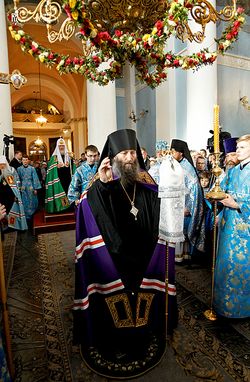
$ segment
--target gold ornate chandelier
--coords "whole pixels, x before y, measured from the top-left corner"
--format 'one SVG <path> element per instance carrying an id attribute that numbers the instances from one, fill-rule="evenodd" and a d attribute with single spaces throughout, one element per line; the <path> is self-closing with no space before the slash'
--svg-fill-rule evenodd
<path id="1" fill-rule="evenodd" d="M 196 69 L 204 65 L 212 64 L 220 53 L 224 53 L 238 37 L 238 33 L 244 22 L 244 9 L 235 7 L 237 1 L 233 0 L 232 5 L 217 11 L 208 0 L 76 0 L 41 0 L 33 10 L 19 5 L 19 0 L 14 0 L 14 9 L 9 15 L 11 36 L 21 45 L 22 50 L 30 54 L 40 61 L 45 63 L 49 66 L 55 66 L 60 73 L 78 73 L 83 75 L 88 79 L 103 85 L 123 75 L 122 68 L 128 60 L 137 70 L 138 76 L 141 81 L 152 87 L 156 87 L 166 79 L 166 72 L 168 68 Z M 172 36 L 182 40 L 199 43 L 203 41 L 206 35 L 206 27 L 209 22 L 214 23 L 219 20 L 225 21 L 230 23 L 223 32 L 220 38 L 216 40 L 217 47 L 212 51 L 203 48 L 200 52 L 186 56 L 165 52 L 167 40 Z M 57 41 L 68 40 L 75 36 L 82 41 L 83 52 L 82 56 L 72 57 L 55 52 L 50 48 L 43 47 L 23 30 L 23 25 L 32 21 L 46 25 L 48 41 L 52 44 Z M 199 26 L 199 30 L 192 31 L 190 20 Z"/>

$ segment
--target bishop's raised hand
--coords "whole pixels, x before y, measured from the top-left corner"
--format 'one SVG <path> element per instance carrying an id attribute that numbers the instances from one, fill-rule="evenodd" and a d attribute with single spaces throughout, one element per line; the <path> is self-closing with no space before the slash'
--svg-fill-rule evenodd
<path id="1" fill-rule="evenodd" d="M 108 157 L 104 158 L 99 167 L 98 171 L 100 179 L 103 183 L 107 183 L 111 178 L 112 180 L 112 175 L 110 159 L 111 158 Z"/>

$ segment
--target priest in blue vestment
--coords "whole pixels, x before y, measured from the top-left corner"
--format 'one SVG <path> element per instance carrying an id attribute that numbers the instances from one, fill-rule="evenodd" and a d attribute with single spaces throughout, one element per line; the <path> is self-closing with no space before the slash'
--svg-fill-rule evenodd
<path id="1" fill-rule="evenodd" d="M 35 213 L 38 207 L 38 203 L 37 190 L 41 188 L 41 185 L 35 169 L 29 165 L 29 158 L 27 155 L 23 155 L 22 161 L 23 165 L 18 168 L 17 171 L 20 179 L 21 187 L 21 193 L 24 210 L 27 221 L 30 222 L 34 213 Z"/>
<path id="2" fill-rule="evenodd" d="M 76 170 L 71 180 L 68 190 L 67 196 L 70 203 L 75 203 L 76 206 L 79 203 L 81 195 L 85 190 L 89 184 L 95 174 L 97 169 L 98 159 L 98 150 L 96 146 L 92 145 L 88 145 L 85 149 L 85 153 L 86 159 Z"/>
<path id="3" fill-rule="evenodd" d="M 227 197 L 220 202 L 225 206 L 220 215 L 218 243 L 214 280 L 214 307 L 216 312 L 223 316 L 231 318 L 242 318 L 250 316 L 250 135 L 244 135 L 238 139 L 236 153 L 240 164 L 229 170 L 227 176 L 222 180 L 221 187 L 226 193 Z"/>
<path id="4" fill-rule="evenodd" d="M 5 205 L 7 212 L 6 221 L 7 225 L 6 227 L 19 230 L 24 230 L 28 229 L 21 195 L 19 188 L 20 188 L 20 180 L 16 170 L 8 164 L 6 157 L 4 155 L 0 155 L 0 203 Z"/>
<path id="5" fill-rule="evenodd" d="M 176 262 L 180 263 L 184 260 L 188 260 L 192 259 L 192 256 L 197 254 L 202 256 L 205 250 L 205 212 L 202 188 L 187 144 L 186 142 L 178 139 L 173 139 L 171 143 L 171 149 L 172 155 L 180 164 L 184 172 L 184 178 L 186 191 L 185 194 L 185 207 L 184 228 L 185 240 L 184 246 L 179 249 L 176 246 Z"/>

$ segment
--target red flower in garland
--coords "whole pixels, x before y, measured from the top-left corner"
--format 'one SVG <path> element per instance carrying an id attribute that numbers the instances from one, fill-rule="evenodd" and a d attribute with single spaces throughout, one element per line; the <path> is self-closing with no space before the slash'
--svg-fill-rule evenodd
<path id="1" fill-rule="evenodd" d="M 237 13 L 240 14 L 244 13 L 244 8 L 240 7 L 237 8 Z"/>
<path id="2" fill-rule="evenodd" d="M 161 72 L 163 73 L 159 73 L 159 77 L 162 79 L 165 79 L 167 76 L 165 72 Z"/>
<path id="3" fill-rule="evenodd" d="M 192 2 L 187 1 L 185 4 L 185 7 L 188 9 L 192 9 L 193 5 Z"/>
<path id="4" fill-rule="evenodd" d="M 158 55 L 155 53 L 151 53 L 150 56 L 152 59 L 157 59 Z"/>
<path id="5" fill-rule="evenodd" d="M 101 40 L 106 41 L 111 40 L 111 38 L 110 34 L 106 31 L 102 32 L 100 32 L 99 31 L 98 36 Z"/>
<path id="6" fill-rule="evenodd" d="M 164 25 L 163 21 L 159 20 L 158 20 L 155 25 L 155 27 L 156 27 L 158 31 L 163 29 Z"/>
<path id="7" fill-rule="evenodd" d="M 233 23 L 234 27 L 238 28 L 238 26 L 239 28 L 241 23 L 237 20 L 238 21 L 236 21 Z"/>
<path id="8" fill-rule="evenodd" d="M 65 11 L 67 15 L 71 20 L 72 18 L 69 5 L 65 5 L 64 8 Z"/>
<path id="9" fill-rule="evenodd" d="M 115 34 L 117 37 L 121 37 L 122 35 L 122 31 L 118 30 L 115 30 Z"/>

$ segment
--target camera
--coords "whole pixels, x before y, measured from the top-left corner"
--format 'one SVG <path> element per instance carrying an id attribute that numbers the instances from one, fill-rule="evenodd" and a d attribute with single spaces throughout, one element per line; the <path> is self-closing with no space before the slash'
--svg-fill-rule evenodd
<path id="1" fill-rule="evenodd" d="M 229 132 L 225 132 L 221 131 L 221 127 L 220 130 L 220 134 L 219 138 L 220 152 L 224 154 L 225 152 L 223 144 L 223 141 L 228 138 L 231 138 L 231 134 Z M 209 130 L 209 133 L 212 134 L 212 137 L 208 138 L 207 143 L 207 148 L 209 151 L 209 153 L 213 153 L 214 151 L 214 138 L 213 134 L 214 132 L 213 130 Z"/>
<path id="2" fill-rule="evenodd" d="M 6 146 L 9 146 L 9 144 L 14 144 L 14 136 L 12 135 L 9 136 L 5 134 L 4 135 L 3 141 Z"/>

